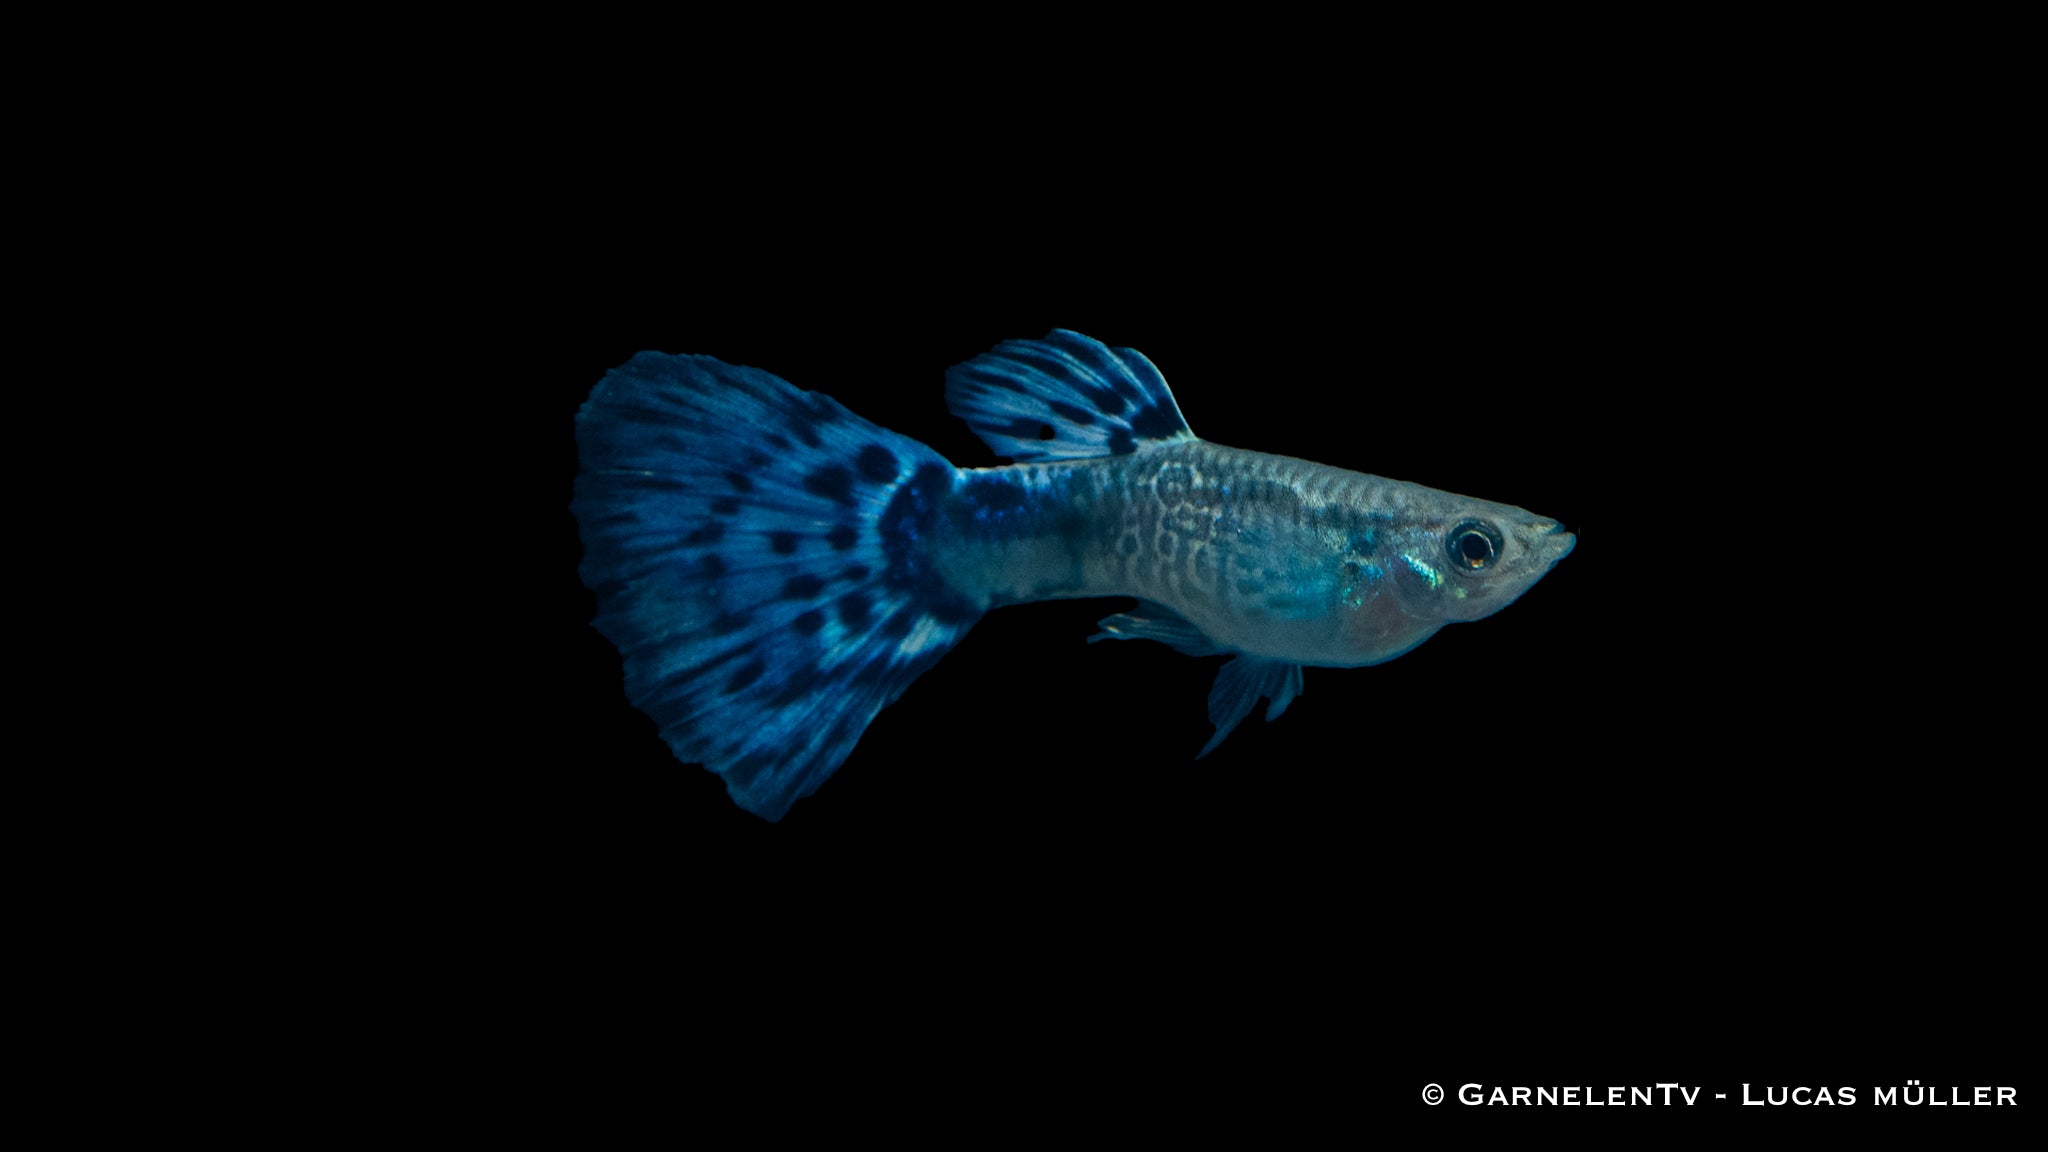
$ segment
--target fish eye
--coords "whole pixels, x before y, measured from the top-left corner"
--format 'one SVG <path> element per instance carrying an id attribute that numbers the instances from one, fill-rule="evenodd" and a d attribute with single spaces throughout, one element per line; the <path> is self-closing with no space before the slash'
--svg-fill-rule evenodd
<path id="1" fill-rule="evenodd" d="M 1446 537 L 1447 551 L 1455 566 L 1466 571 L 1477 571 L 1492 566 L 1501 551 L 1501 538 L 1497 530 L 1485 522 L 1469 520 L 1459 523 Z"/>

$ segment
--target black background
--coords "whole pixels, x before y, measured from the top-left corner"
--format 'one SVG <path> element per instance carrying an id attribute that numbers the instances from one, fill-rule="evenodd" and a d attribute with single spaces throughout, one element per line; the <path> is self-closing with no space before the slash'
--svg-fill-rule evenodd
<path id="1" fill-rule="evenodd" d="M 502 490 L 526 520 L 495 554 L 520 690 L 472 719 L 492 753 L 475 819 L 494 865 L 604 1016 L 753 1013 L 852 1062 L 875 1030 L 914 1033 L 930 1070 L 1003 1037 L 1070 1053 L 1099 1091 L 1125 1062 L 1203 1071 L 1189 1082 L 1245 1085 L 1279 1070 L 1295 1094 L 1417 1108 L 1422 1083 L 1862 1083 L 2016 1083 L 2009 1035 L 2035 1012 L 2022 929 L 2033 902 L 2014 725 L 2032 697 L 1983 661 L 1981 560 L 1946 497 L 1988 416 L 1970 315 L 1925 293 L 1926 251 L 1870 238 L 1885 216 L 1792 153 L 1707 171 L 1674 154 L 1555 142 L 1395 182 L 1310 165 L 1241 200 L 1242 179 L 1193 162 L 979 206 L 962 188 L 1017 176 L 994 160 L 851 195 L 855 174 L 824 164 L 803 184 L 682 195 L 655 227 L 568 227 L 501 257 L 509 285 L 489 401 L 517 412 Z M 641 349 L 703 353 L 772 371 L 972 467 L 998 463 L 943 406 L 946 366 L 1058 325 L 1142 351 L 1160 367 L 1199 436 L 1526 506 L 1578 532 L 1577 551 L 1511 607 L 1375 669 L 1307 671 L 1306 693 L 1278 723 L 1252 719 L 1204 761 L 1205 698 L 1217 665 L 1146 644 L 1084 644 L 1114 600 L 1023 606 L 994 612 L 875 722 L 838 774 L 776 826 L 737 810 L 711 774 L 677 762 L 623 695 L 616 653 L 587 625 L 595 604 L 575 576 L 573 414 L 600 375 Z"/>

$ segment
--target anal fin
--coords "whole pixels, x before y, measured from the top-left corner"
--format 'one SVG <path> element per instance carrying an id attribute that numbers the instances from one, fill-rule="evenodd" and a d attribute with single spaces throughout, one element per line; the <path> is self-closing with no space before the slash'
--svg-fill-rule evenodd
<path id="1" fill-rule="evenodd" d="M 1208 708 L 1211 721 L 1216 725 L 1216 732 L 1196 757 L 1202 758 L 1215 748 L 1246 716 L 1261 696 L 1270 700 L 1265 716 L 1268 722 L 1279 718 L 1303 688 L 1302 664 L 1241 654 L 1227 662 L 1219 672 L 1209 698 Z"/>

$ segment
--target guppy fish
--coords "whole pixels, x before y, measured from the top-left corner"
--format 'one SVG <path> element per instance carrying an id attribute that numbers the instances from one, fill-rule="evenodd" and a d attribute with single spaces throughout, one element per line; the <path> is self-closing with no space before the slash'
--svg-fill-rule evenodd
<path id="1" fill-rule="evenodd" d="M 600 604 L 594 625 L 621 650 L 629 699 L 654 719 L 676 756 L 720 774 L 736 804 L 772 822 L 834 773 L 873 719 L 993 607 L 1052 598 L 1134 596 L 1140 605 L 1102 620 L 1096 639 L 1154 639 L 1190 655 L 1228 654 L 1210 694 L 1211 750 L 1265 697 L 1271 721 L 1302 691 L 1302 666 L 1362 667 L 1402 656 L 1447 623 L 1480 619 L 1514 601 L 1572 549 L 1576 539 L 1554 522 L 1514 507 L 1309 462 L 1215 445 L 1192 434 L 1159 371 L 1142 354 L 1058 329 L 1039 341 L 1010 341 L 947 372 L 947 406 L 1012 466 L 957 469 L 927 446 L 864 421 L 830 398 L 710 357 L 641 353 L 605 376 L 577 416 L 582 468 L 573 505 L 587 551 L 580 573 Z"/>

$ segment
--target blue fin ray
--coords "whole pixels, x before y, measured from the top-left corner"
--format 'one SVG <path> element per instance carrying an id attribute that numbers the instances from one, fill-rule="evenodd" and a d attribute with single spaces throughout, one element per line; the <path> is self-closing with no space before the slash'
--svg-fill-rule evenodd
<path id="1" fill-rule="evenodd" d="M 720 774 L 737 804 L 772 821 L 819 786 L 845 759 L 873 717 L 964 635 L 981 613 L 943 585 L 922 560 L 917 541 L 958 479 L 954 469 L 925 445 L 874 426 L 825 396 L 804 392 L 767 373 L 702 357 L 641 353 L 600 382 L 577 419 L 582 465 L 574 505 L 586 549 L 580 574 L 599 599 L 595 625 L 623 653 L 628 699 L 654 719 L 675 754 Z"/>
<path id="2" fill-rule="evenodd" d="M 1270 700 L 1265 716 L 1268 722 L 1278 718 L 1303 688 L 1302 665 L 1293 662 L 1241 655 L 1227 662 L 1219 672 L 1208 701 L 1209 716 L 1217 730 L 1196 758 L 1207 756 L 1242 720 L 1261 696 Z"/>
<path id="3" fill-rule="evenodd" d="M 1020 461 L 1098 457 L 1131 453 L 1152 444 L 1193 438 L 1161 373 L 1141 354 L 1130 348 L 1111 349 L 1094 339 L 1056 328 L 1042 341 L 1005 341 L 992 351 L 947 370 L 948 409 L 967 423 L 997 455 Z"/>

